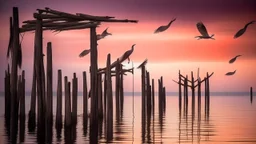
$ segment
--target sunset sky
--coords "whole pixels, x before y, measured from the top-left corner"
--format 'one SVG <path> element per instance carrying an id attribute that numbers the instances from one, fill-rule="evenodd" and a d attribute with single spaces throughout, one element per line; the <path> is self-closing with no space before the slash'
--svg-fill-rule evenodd
<path id="1" fill-rule="evenodd" d="M 167 88 L 167 91 L 178 91 L 178 87 L 171 79 L 177 80 L 179 69 L 183 75 L 189 75 L 192 70 L 197 78 L 197 69 L 200 68 L 200 75 L 203 79 L 207 72 L 214 72 L 211 82 L 211 91 L 248 91 L 251 86 L 256 89 L 256 41 L 255 37 L 256 31 L 256 23 L 249 26 L 245 34 L 237 39 L 233 39 L 234 34 L 247 23 L 256 19 L 256 0 L 195 0 L 191 1 L 187 0 L 115 0 L 75 0 L 71 1 L 61 0 L 29 0 L 7 0 L 9 1 L 0 0 L 0 26 L 1 30 L 0 35 L 0 76 L 1 82 L 0 87 L 0 91 L 4 91 L 4 71 L 7 67 L 7 60 L 6 55 L 9 36 L 9 17 L 12 16 L 12 7 L 19 7 L 20 27 L 23 21 L 33 19 L 33 13 L 39 8 L 49 7 L 61 11 L 72 13 L 82 13 L 94 15 L 103 15 L 114 16 L 118 19 L 130 19 L 139 20 L 138 24 L 130 23 L 103 23 L 97 29 L 97 33 L 101 33 L 105 28 L 109 27 L 108 31 L 114 34 L 98 41 L 98 51 L 99 67 L 104 67 L 106 64 L 107 53 L 111 53 L 111 60 L 114 61 L 126 51 L 134 44 L 136 44 L 134 52 L 130 58 L 136 67 L 147 58 L 148 60 L 147 68 L 156 82 L 159 77 L 164 76 L 164 84 Z M 62 69 L 63 76 L 68 75 L 70 80 L 73 72 L 77 73 L 79 80 L 79 90 L 82 90 L 82 71 L 88 71 L 89 63 L 89 55 L 83 58 L 78 57 L 81 51 L 89 48 L 89 29 L 79 30 L 63 32 L 56 34 L 49 31 L 44 32 L 43 39 L 45 52 L 47 42 L 52 42 L 53 49 L 54 87 L 56 91 L 56 75 L 58 69 Z M 23 64 L 22 69 L 26 70 L 26 90 L 31 91 L 33 60 L 34 38 L 34 33 L 27 31 L 22 42 L 23 56 Z M 210 35 L 215 34 L 215 40 L 197 40 L 193 37 L 200 35 L 196 27 L 196 23 L 200 21 L 204 23 Z M 167 31 L 157 34 L 152 34 L 159 26 L 165 25 L 174 18 L 178 18 Z M 125 91 L 132 91 L 132 75 L 130 74 L 125 77 Z M 135 70 L 135 91 L 140 91 L 140 70 Z M 235 63 L 231 64 L 227 63 L 230 59 L 238 54 L 242 55 Z M 225 72 L 237 70 L 236 74 L 232 76 L 225 76 Z M 132 67 L 131 62 L 129 65 L 126 60 L 123 64 L 128 68 Z"/>

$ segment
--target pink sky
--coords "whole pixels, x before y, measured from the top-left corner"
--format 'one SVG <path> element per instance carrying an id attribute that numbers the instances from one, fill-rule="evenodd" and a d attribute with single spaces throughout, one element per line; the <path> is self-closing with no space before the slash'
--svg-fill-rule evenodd
<path id="1" fill-rule="evenodd" d="M 113 35 L 99 41 L 98 50 L 99 67 L 105 67 L 107 54 L 111 52 L 112 62 L 119 57 L 134 44 L 136 44 L 134 52 L 131 57 L 136 68 L 144 59 L 148 59 L 147 67 L 155 81 L 162 76 L 164 77 L 164 84 L 167 88 L 167 91 L 177 91 L 177 85 L 171 81 L 177 78 L 179 69 L 185 75 L 193 71 L 196 73 L 198 66 L 200 69 L 200 75 L 204 78 L 206 71 L 215 73 L 211 81 L 211 91 L 248 91 L 250 86 L 256 87 L 255 67 L 256 57 L 256 43 L 254 34 L 256 33 L 256 25 L 250 25 L 244 35 L 237 39 L 233 39 L 233 35 L 248 22 L 256 18 L 256 11 L 250 7 L 253 1 L 243 2 L 239 0 L 232 5 L 226 2 L 230 8 L 225 8 L 220 1 L 210 2 L 218 8 L 212 8 L 207 4 L 201 4 L 201 11 L 195 9 L 196 4 L 191 4 L 190 8 L 188 3 L 176 1 L 172 4 L 165 0 L 161 4 L 150 1 L 146 3 L 134 1 L 120 3 L 114 0 L 112 0 L 108 3 L 102 4 L 99 1 L 91 2 L 76 1 L 71 4 L 70 2 L 64 2 L 61 4 L 48 1 L 33 2 L 29 3 L 25 1 L 13 2 L 1 2 L 0 13 L 1 20 L 0 24 L 1 28 L 0 39 L 0 78 L 4 79 L 4 71 L 6 68 L 6 54 L 9 36 L 8 29 L 9 18 L 12 14 L 12 6 L 19 6 L 20 18 L 20 26 L 24 20 L 32 19 L 32 14 L 39 8 L 49 7 L 55 9 L 72 13 L 86 13 L 90 14 L 115 16 L 120 19 L 132 19 L 139 20 L 139 24 L 127 23 L 104 23 L 97 29 L 97 33 L 101 33 L 105 28 L 109 27 L 109 30 Z M 70 80 L 73 72 L 77 73 L 80 85 L 79 89 L 82 90 L 82 71 L 88 71 L 89 63 L 89 56 L 82 58 L 77 57 L 81 51 L 89 48 L 89 30 L 74 31 L 62 32 L 56 35 L 48 30 L 44 34 L 44 50 L 47 42 L 52 42 L 53 48 L 54 90 L 56 86 L 56 75 L 58 69 L 62 69 L 64 76 L 68 75 Z M 23 53 L 23 69 L 26 70 L 27 90 L 31 90 L 32 67 L 33 57 L 34 33 L 26 33 L 22 43 Z M 216 40 L 197 40 L 193 38 L 199 34 L 196 25 L 197 21 L 203 21 L 207 28 L 210 34 L 215 34 Z M 177 19 L 166 32 L 157 34 L 153 34 L 154 30 L 161 25 L 167 24 L 171 19 L 177 17 Z M 135 91 L 140 91 L 140 70 L 135 70 Z M 131 91 L 132 83 L 132 76 L 128 75 L 125 79 L 125 91 Z M 233 64 L 229 64 L 227 61 L 237 54 L 243 55 Z M 236 75 L 229 77 L 225 76 L 225 72 L 237 70 Z M 125 61 L 124 63 L 128 69 L 132 66 Z M 0 91 L 4 90 L 3 82 L 0 86 Z M 114 1 L 116 5 L 113 8 Z M 167 5 L 170 5 L 170 11 Z"/>

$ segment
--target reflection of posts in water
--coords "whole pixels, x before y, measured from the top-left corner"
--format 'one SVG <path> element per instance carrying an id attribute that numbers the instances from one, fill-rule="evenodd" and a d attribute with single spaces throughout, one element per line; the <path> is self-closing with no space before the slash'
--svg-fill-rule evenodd
<path id="1" fill-rule="evenodd" d="M 201 139 L 201 104 L 197 105 L 199 106 L 198 109 L 198 116 L 197 129 L 197 142 L 200 143 Z M 199 80 L 198 83 L 200 81 L 200 77 L 198 80 Z"/>
<path id="2" fill-rule="evenodd" d="M 151 112 L 148 112 L 147 115 L 147 133 L 146 131 L 147 135 L 147 139 L 146 143 L 150 143 L 151 141 L 151 128 L 150 130 L 151 122 Z"/>

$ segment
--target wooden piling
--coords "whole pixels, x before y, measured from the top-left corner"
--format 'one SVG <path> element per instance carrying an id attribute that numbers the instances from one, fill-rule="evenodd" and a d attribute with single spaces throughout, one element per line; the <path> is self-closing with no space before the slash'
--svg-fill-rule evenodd
<path id="1" fill-rule="evenodd" d="M 111 58 L 110 54 L 108 54 L 107 61 L 107 68 L 106 72 L 107 80 L 107 132 L 106 134 L 107 140 L 112 140 L 113 138 L 113 100 L 112 89 L 111 72 L 111 67 L 110 69 L 111 62 Z"/>
<path id="2" fill-rule="evenodd" d="M 201 109 L 201 80 L 199 76 L 198 81 L 198 87 L 197 85 L 198 89 L 198 111 L 202 110 Z"/>
<path id="3" fill-rule="evenodd" d="M 13 9 L 13 40 L 12 55 L 12 59 L 11 78 L 11 124 L 10 128 L 11 134 L 11 142 L 14 143 L 16 142 L 17 126 L 18 111 L 17 102 L 17 84 L 18 78 L 17 74 L 18 66 L 18 50 L 20 45 L 19 38 L 19 20 L 18 9 L 19 8 L 15 7 Z"/>
<path id="4" fill-rule="evenodd" d="M 254 88 L 250 87 L 250 98 L 251 104 L 253 101 L 253 89 Z"/>
<path id="5" fill-rule="evenodd" d="M 98 74 L 98 110 L 99 118 L 102 119 L 103 117 L 103 108 L 102 103 L 103 105 L 102 100 L 102 75 L 100 74 Z"/>
<path id="6" fill-rule="evenodd" d="M 205 116 L 207 113 L 207 109 L 208 105 L 207 107 L 208 103 L 208 99 L 207 101 L 208 97 L 207 95 L 208 95 L 207 89 L 208 91 L 207 84 L 208 78 L 206 76 L 205 81 Z"/>
<path id="7" fill-rule="evenodd" d="M 26 118 L 25 117 L 25 72 L 23 69 L 22 74 L 20 81 L 20 94 L 19 92 L 20 96 L 19 94 L 20 100 L 20 119 Z"/>
<path id="8" fill-rule="evenodd" d="M 194 115 L 195 105 L 195 85 L 194 81 L 195 83 L 194 79 L 193 72 L 191 72 L 191 83 L 192 97 L 192 112 Z"/>
<path id="9" fill-rule="evenodd" d="M 149 72 L 146 72 L 146 76 L 147 86 L 147 114 L 150 115 L 151 113 L 151 91 L 150 80 L 150 76 Z"/>
<path id="10" fill-rule="evenodd" d="M 71 96 L 70 91 L 70 82 L 68 82 L 68 79 L 66 75 L 64 79 L 65 87 L 65 127 L 70 127 L 71 125 L 71 109 L 70 94 Z"/>
<path id="11" fill-rule="evenodd" d="M 123 78 L 124 74 L 122 74 L 124 73 L 120 73 L 120 103 L 121 113 L 121 117 L 123 115 L 123 111 L 124 97 L 124 93 L 123 82 Z M 121 63 L 120 66 L 120 71 L 122 72 L 123 70 Z"/>
<path id="12" fill-rule="evenodd" d="M 49 123 L 52 124 L 53 114 L 52 107 L 53 103 L 52 100 L 53 90 L 52 81 L 53 83 L 52 77 L 53 73 L 52 68 L 52 47 L 51 42 L 48 42 L 47 45 L 47 118 Z"/>
<path id="13" fill-rule="evenodd" d="M 207 112 L 209 117 L 210 102 L 210 87 L 209 82 L 210 84 L 209 79 L 209 75 L 207 71 L 207 98 L 208 96 L 207 101 Z"/>
<path id="14" fill-rule="evenodd" d="M 116 106 L 116 119 L 118 120 L 120 115 L 119 111 L 120 113 L 120 73 L 119 75 L 120 71 L 120 66 L 119 59 L 117 59 L 117 63 L 118 63 L 116 66 L 115 73 L 116 71 L 116 77 L 115 81 L 116 79 L 115 83 L 116 81 L 115 86 L 115 92 Z"/>
<path id="15" fill-rule="evenodd" d="M 105 72 L 104 75 L 104 95 L 103 93 L 104 101 L 104 116 L 106 117 L 107 109 L 107 77 Z M 105 119 L 106 119 L 106 118 L 105 118 Z"/>
<path id="16" fill-rule="evenodd" d="M 57 100 L 56 119 L 55 125 L 56 129 L 61 129 L 62 127 L 62 74 L 61 70 L 58 70 L 58 75 L 57 90 Z"/>
<path id="17" fill-rule="evenodd" d="M 142 95 L 142 118 L 145 119 L 145 113 L 146 109 L 145 102 L 146 101 L 145 96 L 146 98 L 145 91 L 145 65 L 142 65 L 141 70 L 141 83 L 142 93 L 141 91 Z"/>
<path id="18" fill-rule="evenodd" d="M 180 69 L 179 72 L 179 85 L 178 83 L 179 87 L 179 110 L 181 110 L 182 103 L 182 99 L 181 86 L 181 78 Z"/>
<path id="19" fill-rule="evenodd" d="M 10 116 L 11 112 L 10 114 L 11 108 L 11 98 L 10 83 L 10 75 L 9 66 L 8 64 L 8 69 L 5 74 L 5 117 L 8 121 L 9 123 L 10 119 Z"/>
<path id="20" fill-rule="evenodd" d="M 72 87 L 72 123 L 75 124 L 77 123 L 77 98 L 78 88 L 78 84 L 77 80 L 76 73 L 73 74 Z"/>
<path id="21" fill-rule="evenodd" d="M 154 79 L 152 79 L 152 107 L 153 113 L 154 115 L 155 103 L 155 90 L 154 83 Z"/>
<path id="22" fill-rule="evenodd" d="M 186 92 L 185 98 L 186 96 L 186 112 L 187 114 L 188 106 L 188 76 L 186 76 L 185 81 L 185 92 L 186 90 L 185 94 Z"/>
<path id="23" fill-rule="evenodd" d="M 86 121 L 87 123 L 88 113 L 88 95 L 87 84 L 86 71 L 84 71 L 83 74 L 83 117 L 84 123 Z"/>

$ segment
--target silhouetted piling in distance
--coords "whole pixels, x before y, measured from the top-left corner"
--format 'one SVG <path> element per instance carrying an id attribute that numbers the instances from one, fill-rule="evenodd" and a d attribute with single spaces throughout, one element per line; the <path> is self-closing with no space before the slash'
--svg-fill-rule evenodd
<path id="1" fill-rule="evenodd" d="M 210 102 L 210 90 L 209 79 L 209 75 L 207 71 L 207 98 L 208 96 L 207 101 L 207 113 L 209 117 Z"/>
<path id="2" fill-rule="evenodd" d="M 198 81 L 198 112 L 201 111 L 201 80 L 199 76 Z"/>
<path id="3" fill-rule="evenodd" d="M 78 87 L 78 83 L 76 75 L 76 73 L 73 74 L 72 85 L 72 123 L 75 124 L 77 123 L 77 101 Z"/>
<path id="4" fill-rule="evenodd" d="M 207 98 L 208 99 L 207 93 L 208 94 L 207 90 L 208 90 L 207 86 L 207 82 L 208 80 L 206 76 L 205 81 L 205 116 L 207 113 L 207 109 L 208 105 L 207 107 L 208 102 Z"/>
<path id="5" fill-rule="evenodd" d="M 167 88 L 163 87 L 163 91 L 164 103 L 164 112 L 166 108 L 166 89 Z"/>
<path id="6" fill-rule="evenodd" d="M 52 81 L 53 83 L 53 78 L 52 74 L 53 76 L 52 65 L 52 47 L 51 42 L 48 42 L 47 45 L 47 117 L 49 124 L 52 124 L 53 114 L 52 109 L 53 101 L 52 103 L 53 88 Z"/>
<path id="7" fill-rule="evenodd" d="M 19 108 L 20 112 L 20 119 L 25 119 L 25 72 L 23 69 L 20 81 L 20 85 L 19 88 L 20 86 L 20 91 L 19 95 L 20 99 L 19 97 L 20 103 L 20 110 Z"/>
<path id="8" fill-rule="evenodd" d="M 65 127 L 67 127 L 71 126 L 71 109 L 70 94 L 70 82 L 68 82 L 68 79 L 66 75 L 64 79 L 65 87 Z"/>
<path id="9" fill-rule="evenodd" d="M 188 110 L 188 76 L 186 76 L 185 81 L 185 86 L 186 96 L 185 94 L 186 100 L 186 110 L 185 108 L 186 112 L 187 115 Z"/>
<path id="10" fill-rule="evenodd" d="M 153 113 L 154 115 L 155 103 L 155 90 L 154 83 L 154 79 L 152 79 L 152 107 Z"/>
<path id="11" fill-rule="evenodd" d="M 17 95 L 17 85 L 18 77 L 17 73 L 18 67 L 18 50 L 20 45 L 19 38 L 19 22 L 18 9 L 19 8 L 15 7 L 13 9 L 13 40 L 12 54 L 12 58 L 11 79 L 10 77 L 11 83 L 11 119 L 10 127 L 11 137 L 11 142 L 14 143 L 16 142 L 17 131 L 18 117 L 18 113 L 17 100 L 18 102 Z"/>
<path id="12" fill-rule="evenodd" d="M 150 76 L 149 72 L 146 72 L 146 76 L 147 86 L 147 115 L 150 115 L 151 113 L 151 91 L 150 80 Z"/>
<path id="13" fill-rule="evenodd" d="M 116 76 L 115 81 L 116 79 L 115 84 L 115 91 L 116 107 L 116 118 L 118 121 L 120 114 L 120 94 L 119 96 L 120 92 L 120 83 L 119 85 L 120 81 L 120 73 L 119 75 L 120 71 L 120 66 L 119 59 L 117 59 L 117 63 L 119 64 L 116 65 L 115 72 L 115 78 Z"/>
<path id="14" fill-rule="evenodd" d="M 250 100 L 252 104 L 253 101 L 253 88 L 251 86 L 250 91 Z"/>
<path id="15" fill-rule="evenodd" d="M 146 100 L 145 87 L 145 76 L 146 70 L 145 69 L 145 65 L 142 65 L 141 70 L 141 81 L 142 95 L 142 118 L 144 121 L 145 118 L 146 105 L 145 107 L 146 102 L 145 104 Z"/>
<path id="16" fill-rule="evenodd" d="M 90 51 L 90 64 L 91 62 L 90 68 L 91 72 L 90 70 L 91 78 L 90 76 L 91 82 L 90 80 L 91 86 L 91 105 L 90 122 L 90 142 L 95 143 L 99 142 L 98 141 L 97 137 L 98 131 L 98 103 L 97 86 L 97 82 L 98 64 L 98 59 L 97 44 L 96 27 L 91 27 L 90 30 L 90 46 L 91 44 Z"/>
<path id="17" fill-rule="evenodd" d="M 179 110 L 181 110 L 182 102 L 182 98 L 181 85 L 181 80 L 180 69 L 179 71 Z M 180 113 L 181 113 L 181 112 L 180 111 Z"/>
<path id="18" fill-rule="evenodd" d="M 57 90 L 57 100 L 56 119 L 55 125 L 56 129 L 61 129 L 62 127 L 62 74 L 61 70 L 58 70 L 58 75 Z"/>
<path id="19" fill-rule="evenodd" d="M 103 105 L 102 100 L 102 75 L 100 74 L 98 74 L 98 110 L 99 118 L 102 119 L 103 117 L 103 108 L 102 103 Z"/>
<path id="20" fill-rule="evenodd" d="M 84 122 L 85 122 L 85 120 L 87 125 L 88 111 L 88 97 L 87 82 L 86 73 L 84 70 L 83 75 L 83 118 Z"/>
<path id="21" fill-rule="evenodd" d="M 104 100 L 103 104 L 104 102 L 104 116 L 106 120 L 107 106 L 107 78 L 106 73 L 105 71 L 104 78 L 104 93 L 103 94 Z"/>
<path id="22" fill-rule="evenodd" d="M 195 108 L 195 90 L 194 81 L 195 83 L 194 79 L 193 72 L 191 72 L 191 83 L 192 97 L 192 112 L 194 115 L 195 110 L 194 112 Z"/>
<path id="23" fill-rule="evenodd" d="M 123 69 L 121 63 L 120 66 L 120 73 L 121 71 L 120 76 L 120 103 L 121 113 L 121 117 L 123 115 L 123 111 L 124 97 L 124 93 L 123 82 L 123 78 L 124 74 L 122 73 Z"/>
<path id="24" fill-rule="evenodd" d="M 111 56 L 112 55 L 108 54 L 107 61 L 107 67 L 106 71 L 107 81 L 107 131 L 106 135 L 107 141 L 109 141 L 113 139 L 113 100 L 112 89 L 111 72 L 111 67 L 110 69 L 111 61 Z"/>

